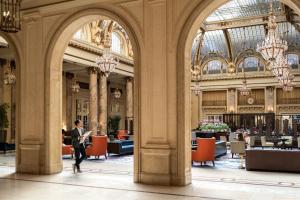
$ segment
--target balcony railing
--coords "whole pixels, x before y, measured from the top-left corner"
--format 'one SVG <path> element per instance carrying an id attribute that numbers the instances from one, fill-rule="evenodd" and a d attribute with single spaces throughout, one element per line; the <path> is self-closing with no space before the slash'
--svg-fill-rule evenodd
<path id="1" fill-rule="evenodd" d="M 220 100 L 216 101 L 204 101 L 202 102 L 202 106 L 226 106 L 226 100 Z"/>

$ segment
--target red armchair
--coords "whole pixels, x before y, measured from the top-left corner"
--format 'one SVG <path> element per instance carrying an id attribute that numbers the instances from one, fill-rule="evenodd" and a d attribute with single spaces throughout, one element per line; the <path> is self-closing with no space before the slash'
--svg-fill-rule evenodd
<path id="1" fill-rule="evenodd" d="M 88 157 L 93 156 L 98 157 L 98 158 L 102 155 L 104 155 L 107 160 L 107 136 L 92 136 L 92 144 L 86 148 L 86 154 Z"/>
<path id="2" fill-rule="evenodd" d="M 128 138 L 128 133 L 127 132 L 129 131 L 125 130 L 117 130 L 117 139 L 122 140 L 122 139 L 126 139 L 127 136 Z"/>
<path id="3" fill-rule="evenodd" d="M 213 165 L 214 166 L 215 166 L 214 162 L 215 158 L 215 142 L 216 142 L 215 138 L 197 138 L 197 146 L 198 144 L 197 150 L 193 151 L 192 152 L 192 163 L 193 165 L 193 161 L 200 162 L 202 166 L 202 162 L 211 161 L 212 161 Z"/>
<path id="4" fill-rule="evenodd" d="M 62 155 L 71 155 L 72 159 L 73 157 L 74 150 L 72 146 L 72 145 L 63 145 L 62 148 Z"/>

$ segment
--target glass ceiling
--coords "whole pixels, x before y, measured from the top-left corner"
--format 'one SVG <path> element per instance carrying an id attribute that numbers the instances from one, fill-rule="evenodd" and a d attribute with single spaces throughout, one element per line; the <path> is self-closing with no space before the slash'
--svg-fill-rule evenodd
<path id="1" fill-rule="evenodd" d="M 236 0 L 228 2 L 219 8 L 206 19 L 206 22 L 213 22 L 229 20 L 237 18 L 242 18 L 254 16 L 259 16 L 268 14 L 269 10 L 269 0 Z M 274 0 L 273 5 L 275 13 L 277 13 L 283 10 L 282 5 L 279 1 L 280 0 Z"/>
<path id="2" fill-rule="evenodd" d="M 202 37 L 204 38 L 201 47 L 201 51 L 200 59 L 211 53 L 216 53 L 228 59 L 232 56 L 234 60 L 238 54 L 247 49 L 251 49 L 256 50 L 257 44 L 261 42 L 265 39 L 267 31 L 266 27 L 267 25 L 265 20 L 258 21 L 250 26 L 240 27 L 245 24 L 249 18 L 247 17 L 267 17 L 269 12 L 269 0 L 232 0 L 218 9 L 206 19 L 206 22 L 213 22 L 217 24 L 216 29 L 208 29 L 211 31 L 202 32 L 199 30 L 195 38 L 192 48 L 192 58 L 193 62 Z M 273 3 L 275 10 L 280 17 L 280 21 L 278 23 L 277 31 L 280 37 L 288 42 L 289 50 L 300 50 L 300 25 L 296 26 L 297 21 L 292 22 L 286 20 L 286 10 L 283 4 L 276 0 L 274 0 Z M 223 27 L 219 24 L 233 19 L 238 21 L 234 26 Z M 205 30 L 206 23 L 202 28 Z M 232 55 L 229 55 L 231 51 Z M 204 36 L 200 35 L 204 34 Z"/>

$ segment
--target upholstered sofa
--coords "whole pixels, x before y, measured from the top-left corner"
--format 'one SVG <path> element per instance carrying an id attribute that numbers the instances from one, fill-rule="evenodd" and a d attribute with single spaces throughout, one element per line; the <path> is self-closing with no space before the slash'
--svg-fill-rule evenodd
<path id="1" fill-rule="evenodd" d="M 246 169 L 249 170 L 257 170 L 274 171 L 295 172 L 300 172 L 300 151 L 285 150 L 275 149 L 262 150 L 260 149 L 248 149 L 250 150 L 246 150 Z"/>
<path id="2" fill-rule="evenodd" d="M 133 140 L 116 140 L 114 141 L 110 141 L 108 144 L 108 154 L 116 154 L 120 155 L 125 154 L 132 154 L 134 150 L 134 145 Z"/>

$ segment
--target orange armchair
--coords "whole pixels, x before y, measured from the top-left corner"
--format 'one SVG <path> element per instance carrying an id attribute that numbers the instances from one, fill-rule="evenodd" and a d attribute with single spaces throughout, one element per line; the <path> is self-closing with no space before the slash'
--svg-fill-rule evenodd
<path id="1" fill-rule="evenodd" d="M 193 165 L 193 161 L 200 162 L 202 166 L 202 162 L 211 161 L 212 161 L 213 165 L 214 166 L 215 166 L 214 162 L 215 158 L 215 142 L 216 142 L 215 138 L 197 138 L 197 150 L 193 151 L 192 152 L 192 163 Z"/>
<path id="2" fill-rule="evenodd" d="M 72 145 L 63 145 L 62 148 L 62 155 L 71 155 L 72 159 L 73 157 L 74 150 L 72 146 Z"/>
<path id="3" fill-rule="evenodd" d="M 129 131 L 125 130 L 117 130 L 117 137 L 119 140 L 126 139 L 126 136 L 128 136 L 128 133 L 127 132 Z"/>
<path id="4" fill-rule="evenodd" d="M 107 160 L 107 136 L 92 136 L 92 144 L 86 148 L 86 154 L 88 157 L 93 156 L 98 157 L 98 158 L 102 155 L 104 155 Z"/>

